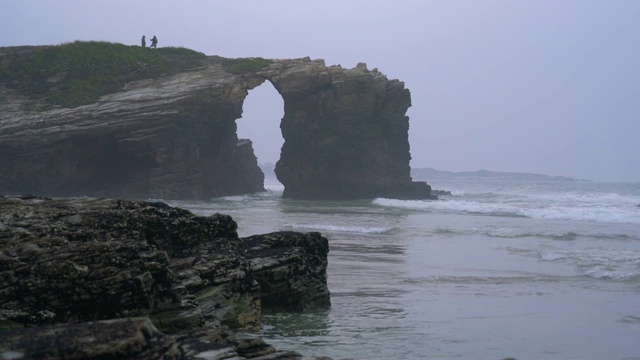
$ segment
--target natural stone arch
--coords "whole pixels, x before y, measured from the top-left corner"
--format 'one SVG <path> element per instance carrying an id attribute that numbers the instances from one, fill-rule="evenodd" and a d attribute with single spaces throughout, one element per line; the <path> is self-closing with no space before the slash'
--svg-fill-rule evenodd
<path id="1" fill-rule="evenodd" d="M 282 147 L 284 141 L 280 127 L 281 120 L 284 114 L 284 102 L 281 96 L 270 81 L 266 80 L 259 85 L 250 90 L 242 105 L 242 117 L 236 120 L 237 128 L 237 134 L 240 142 L 244 139 L 251 142 L 253 147 L 253 151 L 261 168 L 265 171 L 265 179 L 270 176 L 274 176 L 272 171 L 276 163 L 280 158 Z M 270 171 L 270 175 L 267 174 L 263 165 Z"/>
<path id="2" fill-rule="evenodd" d="M 431 198 L 430 188 L 425 182 L 411 182 L 407 108 L 412 105 L 409 92 L 399 80 L 390 80 L 376 69 L 369 71 L 364 63 L 352 69 L 325 65 L 324 61 L 311 59 L 273 60 L 263 68 L 237 74 L 227 71 L 224 58 L 210 56 L 200 68 L 166 76 L 128 83 L 122 92 L 102 96 L 96 103 L 69 109 L 52 109 L 40 112 L 28 111 L 37 106 L 0 84 L 0 150 L 0 194 L 34 193 L 57 196 L 103 196 L 133 198 L 192 199 L 207 200 L 211 197 L 251 193 L 263 190 L 264 177 L 259 168 L 250 142 L 238 142 L 236 121 L 241 115 L 243 102 L 250 90 L 268 80 L 283 98 L 284 114 L 280 124 L 284 141 L 280 158 L 276 165 L 276 175 L 285 188 L 283 197 L 306 199 L 338 199 L 383 197 L 402 198 Z"/>
<path id="3" fill-rule="evenodd" d="M 363 62 L 352 69 L 345 69 L 339 66 L 326 67 L 324 61 L 305 58 L 276 64 L 264 74 L 284 99 L 284 115 L 280 126 L 284 140 L 281 157 L 276 166 L 276 177 L 286 187 L 282 196 L 291 198 L 322 199 L 372 198 L 382 196 L 400 198 L 431 198 L 430 187 L 422 182 L 412 182 L 410 175 L 410 156 L 408 136 L 409 120 L 405 113 L 411 105 L 409 90 L 398 80 L 389 80 L 376 69 L 369 71 Z"/>

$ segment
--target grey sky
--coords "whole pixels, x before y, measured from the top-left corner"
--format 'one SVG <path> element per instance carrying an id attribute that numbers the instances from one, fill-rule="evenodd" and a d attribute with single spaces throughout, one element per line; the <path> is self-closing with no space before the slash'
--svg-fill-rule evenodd
<path id="1" fill-rule="evenodd" d="M 350 68 L 361 62 L 405 83 L 411 91 L 413 107 L 409 109 L 412 166 L 455 171 L 484 169 L 500 171 L 531 172 L 600 180 L 640 181 L 640 0 L 430 1 L 331 1 L 252 1 L 40 0 L 0 0 L 0 46 L 57 44 L 77 40 L 102 40 L 137 45 L 142 35 L 159 37 L 159 46 L 185 46 L 213 56 L 287 58 L 308 56 Z M 282 114 L 282 101 L 268 83 L 250 92 L 239 134 L 255 141 L 260 162 L 275 161 L 282 141 L 277 126 Z"/>

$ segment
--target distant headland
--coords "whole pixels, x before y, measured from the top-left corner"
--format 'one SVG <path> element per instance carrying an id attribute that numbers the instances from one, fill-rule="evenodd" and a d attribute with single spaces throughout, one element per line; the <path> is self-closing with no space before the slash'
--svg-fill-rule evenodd
<path id="1" fill-rule="evenodd" d="M 589 180 L 579 179 L 563 176 L 552 176 L 532 173 L 510 172 L 504 172 L 484 170 L 455 172 L 438 170 L 431 168 L 415 168 L 411 170 L 412 176 L 418 179 L 452 178 L 469 178 L 502 179 L 538 181 L 591 181 Z"/>

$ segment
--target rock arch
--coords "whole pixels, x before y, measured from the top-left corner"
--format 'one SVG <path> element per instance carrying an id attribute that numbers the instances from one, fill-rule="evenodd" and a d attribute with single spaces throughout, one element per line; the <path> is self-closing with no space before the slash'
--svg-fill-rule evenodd
<path id="1" fill-rule="evenodd" d="M 354 69 L 345 69 L 340 66 L 326 66 L 323 60 L 312 60 L 305 58 L 278 63 L 265 72 L 265 76 L 283 97 L 285 110 L 281 125 L 284 142 L 280 159 L 277 163 L 275 171 L 279 181 L 285 186 L 283 197 L 307 199 L 339 199 L 384 197 L 403 198 L 431 198 L 431 189 L 425 182 L 412 182 L 410 175 L 410 153 L 408 137 L 409 119 L 405 114 L 411 105 L 410 93 L 399 80 L 390 80 L 376 69 L 369 71 L 365 63 L 359 63 Z"/>
<path id="2" fill-rule="evenodd" d="M 249 91 L 242 106 L 243 109 L 241 118 L 236 120 L 238 137 L 244 139 L 250 139 L 253 145 L 253 149 L 259 164 L 264 171 L 263 164 L 268 168 L 269 174 L 265 171 L 265 187 L 267 177 L 273 177 L 273 169 L 280 156 L 282 146 L 284 141 L 280 127 L 281 120 L 284 114 L 284 102 L 281 96 L 269 81 L 265 81 L 260 85 Z"/>
<path id="3" fill-rule="evenodd" d="M 325 66 L 324 61 L 308 59 L 274 60 L 262 69 L 232 75 L 225 69 L 223 57 L 209 57 L 201 68 L 158 78 L 127 83 L 124 91 L 104 96 L 96 103 L 71 109 L 56 109 L 40 112 L 26 111 L 35 105 L 0 84 L 0 166 L 0 194 L 34 193 L 57 196 L 103 196 L 133 198 L 198 199 L 263 191 L 264 176 L 259 168 L 250 142 L 238 140 L 235 121 L 241 116 L 243 103 L 249 90 L 269 80 L 283 98 L 285 111 L 281 123 L 284 142 L 280 159 L 276 165 L 276 175 L 285 187 L 284 197 L 306 199 L 338 199 L 383 197 L 419 199 L 431 197 L 430 187 L 425 182 L 413 182 L 410 176 L 407 108 L 411 105 L 410 93 L 401 81 L 388 79 L 376 69 L 369 71 L 364 63 L 348 70 L 338 66 Z"/>

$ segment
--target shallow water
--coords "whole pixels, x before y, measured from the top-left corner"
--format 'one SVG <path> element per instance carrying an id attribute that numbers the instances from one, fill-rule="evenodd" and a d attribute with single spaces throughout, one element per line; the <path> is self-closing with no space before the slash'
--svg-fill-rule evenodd
<path id="1" fill-rule="evenodd" d="M 259 335 L 278 348 L 295 350 L 305 355 L 326 355 L 338 359 L 419 359 L 423 358 L 500 359 L 510 356 L 519 359 L 640 359 L 640 207 L 640 186 L 636 184 L 615 184 L 555 181 L 533 183 L 499 180 L 445 179 L 443 184 L 431 184 L 436 188 L 452 189 L 454 195 L 438 201 L 401 201 L 388 199 L 316 202 L 280 199 L 282 186 L 273 182 L 266 184 L 271 191 L 255 195 L 223 198 L 206 203 L 170 203 L 203 215 L 219 212 L 231 215 L 238 222 L 240 236 L 282 230 L 319 231 L 330 240 L 328 278 L 332 304 L 331 309 L 299 314 L 274 314 L 264 316 L 264 329 Z"/>

